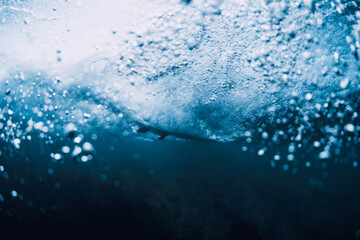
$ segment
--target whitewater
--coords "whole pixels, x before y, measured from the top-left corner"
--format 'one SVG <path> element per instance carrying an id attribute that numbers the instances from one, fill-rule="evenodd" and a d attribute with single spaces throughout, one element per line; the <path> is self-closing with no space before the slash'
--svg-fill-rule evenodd
<path id="1" fill-rule="evenodd" d="M 46 135 L 62 136 L 69 124 L 73 129 L 88 132 L 95 127 L 112 129 L 122 137 L 132 137 L 150 140 L 159 138 L 212 140 L 226 142 L 249 137 L 264 130 L 270 124 L 276 136 L 276 124 L 290 122 L 287 112 L 294 111 L 301 115 L 296 121 L 300 126 L 289 124 L 288 130 L 296 134 L 293 138 L 312 128 L 312 119 L 318 119 L 319 113 L 339 110 L 328 106 L 341 103 L 354 115 L 345 122 L 342 115 L 335 124 L 338 129 L 346 129 L 350 123 L 357 137 L 356 113 L 357 101 L 356 94 L 359 88 L 358 53 L 358 15 L 356 2 L 338 3 L 323 1 L 237 1 L 233 0 L 155 1 L 52 1 L 34 1 L 1 1 L 0 47 L 1 65 L 0 71 L 1 97 L 2 139 L 13 143 L 16 147 L 34 130 Z M 327 131 L 332 139 L 334 131 Z"/>

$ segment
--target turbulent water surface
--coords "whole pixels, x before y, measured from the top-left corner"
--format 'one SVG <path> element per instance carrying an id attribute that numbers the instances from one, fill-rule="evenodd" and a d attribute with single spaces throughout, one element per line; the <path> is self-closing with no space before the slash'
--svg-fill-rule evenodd
<path id="1" fill-rule="evenodd" d="M 52 129 L 72 121 L 86 128 L 96 125 L 114 126 L 121 136 L 149 130 L 157 135 L 161 132 L 183 138 L 200 138 L 221 141 L 230 141 L 243 137 L 246 131 L 254 132 L 261 118 L 268 124 L 275 124 L 280 112 L 296 109 L 306 118 L 303 124 L 307 124 L 321 112 L 327 114 L 329 102 L 348 106 L 349 114 L 354 113 L 349 122 L 357 118 L 354 103 L 345 103 L 349 95 L 357 93 L 358 83 L 356 3 L 310 2 L 216 1 L 211 2 L 195 1 L 190 3 L 166 1 L 146 1 L 127 3 L 121 2 L 89 3 L 65 1 L 44 4 L 37 1 L 2 3 L 1 53 L 3 65 L 1 76 L 3 89 L 3 114 L 23 117 L 22 121 L 24 126 L 43 122 L 45 129 L 50 129 L 45 120 L 53 115 Z M 143 138 L 154 138 L 145 133 Z"/>

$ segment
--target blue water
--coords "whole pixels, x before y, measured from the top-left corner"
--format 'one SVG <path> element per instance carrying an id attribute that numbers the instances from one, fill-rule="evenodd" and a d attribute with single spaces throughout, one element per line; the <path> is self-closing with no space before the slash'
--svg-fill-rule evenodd
<path id="1" fill-rule="evenodd" d="M 357 2 L 305 1 L 257 1 L 214 0 L 172 1 L 158 0 L 114 1 L 30 1 L 0 1 L 0 233 L 6 239 L 293 239 L 358 239 L 360 235 L 360 212 L 358 188 L 360 111 L 359 98 L 359 15 Z"/>

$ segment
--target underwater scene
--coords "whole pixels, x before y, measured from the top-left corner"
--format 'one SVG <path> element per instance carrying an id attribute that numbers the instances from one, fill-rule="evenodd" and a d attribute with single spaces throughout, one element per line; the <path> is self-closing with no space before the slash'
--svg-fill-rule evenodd
<path id="1" fill-rule="evenodd" d="M 341 240 L 360 239 L 360 1 L 334 0 L 45 0 L 0 0 L 0 239 L 24 239 L 217 240 Z"/>

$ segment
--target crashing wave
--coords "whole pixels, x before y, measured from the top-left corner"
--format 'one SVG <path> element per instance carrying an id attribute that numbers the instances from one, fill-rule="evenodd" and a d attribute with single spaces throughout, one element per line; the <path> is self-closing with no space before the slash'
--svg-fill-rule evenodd
<path id="1" fill-rule="evenodd" d="M 351 132 L 351 141 L 358 142 L 358 99 L 357 95 L 359 86 L 358 55 L 359 40 L 358 33 L 358 7 L 356 2 L 336 3 L 329 1 L 237 1 L 233 0 L 215 1 L 152 1 L 116 2 L 109 0 L 100 5 L 94 2 L 85 6 L 82 2 L 47 3 L 41 6 L 38 1 L 1 3 L 2 31 L 0 54 L 4 65 L 0 71 L 1 85 L 1 119 L 2 139 L 13 143 L 16 148 L 35 130 L 40 131 L 43 137 L 62 134 L 70 123 L 74 123 L 77 129 L 85 132 L 94 127 L 111 128 L 123 136 L 132 136 L 148 139 L 171 137 L 190 139 L 204 139 L 225 142 L 260 135 L 260 139 L 269 139 L 276 142 L 285 133 L 291 141 L 299 141 L 317 125 L 317 131 L 326 133 L 322 144 L 327 152 L 344 135 L 339 132 Z M 315 125 L 318 120 L 336 116 L 333 124 Z M 123 11 L 112 10 L 121 5 Z M 343 111 L 338 105 L 344 105 Z"/>

